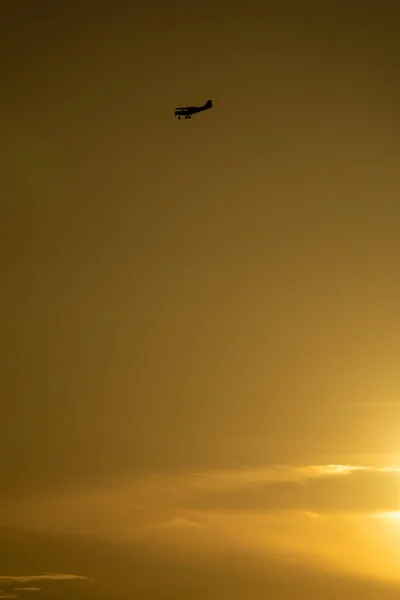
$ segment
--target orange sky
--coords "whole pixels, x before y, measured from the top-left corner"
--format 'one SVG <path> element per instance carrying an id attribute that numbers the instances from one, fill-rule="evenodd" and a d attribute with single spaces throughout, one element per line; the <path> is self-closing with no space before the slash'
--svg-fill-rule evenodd
<path id="1" fill-rule="evenodd" d="M 262 1 L 205 1 L 196 6 L 156 2 L 141 6 L 89 1 L 58 7 L 44 2 L 11 8 L 0 20 L 2 49 L 1 142 L 3 156 L 0 249 L 2 359 L 0 394 L 2 400 L 0 450 L 0 598 L 53 594 L 69 600 L 76 595 L 118 597 L 231 598 L 356 597 L 390 599 L 398 572 L 400 533 L 399 474 L 399 255 L 399 88 L 398 81 L 400 8 L 396 2 Z M 210 97 L 214 108 L 187 121 L 174 120 L 173 107 L 204 103 Z M 25 579 L 33 573 L 53 574 L 38 582 Z"/>

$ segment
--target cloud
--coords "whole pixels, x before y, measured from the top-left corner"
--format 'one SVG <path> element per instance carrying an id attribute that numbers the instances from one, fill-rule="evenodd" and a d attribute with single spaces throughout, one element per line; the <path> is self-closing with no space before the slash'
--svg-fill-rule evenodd
<path id="1" fill-rule="evenodd" d="M 313 513 L 359 513 L 397 511 L 397 489 L 400 479 L 400 470 L 394 467 L 377 467 L 353 464 L 311 464 L 307 465 L 272 465 L 260 468 L 221 470 L 128 477 L 105 488 L 54 494 L 30 500 L 29 504 L 13 502 L 2 507 L 8 523 L 30 529 L 34 523 L 35 528 L 51 529 L 59 533 L 75 533 L 102 536 L 111 540 L 130 540 L 163 522 L 168 527 L 177 529 L 195 527 L 187 522 L 203 523 L 210 512 L 237 511 L 256 513 L 299 511 Z M 74 575 L 43 574 L 48 578 L 78 578 Z M 175 522 L 177 518 L 187 520 Z"/>
<path id="2" fill-rule="evenodd" d="M 12 589 L 14 590 L 12 591 L 16 591 L 33 592 L 38 592 L 42 591 L 42 588 L 36 587 L 17 587 Z"/>
<path id="3" fill-rule="evenodd" d="M 22 575 L 12 576 L 0 575 L 0 585 L 4 588 L 12 588 L 12 591 L 40 591 L 41 588 L 29 585 L 25 586 L 23 584 L 37 583 L 56 582 L 64 582 L 79 581 L 92 582 L 90 578 L 84 576 L 71 574 L 53 573 L 43 573 L 39 574 Z M 16 585 L 17 583 L 17 587 L 13 587 Z"/>
<path id="4" fill-rule="evenodd" d="M 205 527 L 201 523 L 181 517 L 176 517 L 156 524 L 155 527 L 162 529 L 178 530 L 197 529 Z"/>
<path id="5" fill-rule="evenodd" d="M 191 499 L 187 508 L 203 511 L 235 511 L 254 512 L 305 511 L 317 513 L 370 513 L 399 511 L 400 472 L 395 468 L 380 468 L 337 465 L 322 466 L 308 466 L 295 469 L 295 473 L 302 476 L 276 480 L 247 480 L 229 489 L 220 490 L 204 489 Z"/>
<path id="6" fill-rule="evenodd" d="M 198 546 L 178 545 L 171 539 L 155 538 L 149 543 L 147 538 L 138 542 L 116 544 L 90 538 L 74 536 L 58 536 L 33 533 L 26 539 L 23 556 L 25 573 L 32 572 L 35 567 L 38 542 L 42 548 L 40 563 L 57 572 L 58 564 L 69 565 L 71 571 L 77 573 L 90 573 L 96 582 L 101 580 L 102 598 L 124 600 L 132 598 L 158 599 L 167 593 L 177 600 L 190 598 L 194 600 L 241 600 L 245 598 L 259 600 L 271 597 L 287 600 L 299 597 L 350 600 L 357 597 L 366 600 L 393 600 L 398 597 L 399 590 L 385 590 L 382 582 L 375 583 L 370 579 L 371 569 L 360 569 L 360 573 L 367 573 L 367 579 L 358 574 L 346 573 L 341 564 L 337 568 L 322 556 L 322 560 L 313 552 L 293 547 L 293 543 L 315 540 L 325 544 L 330 525 L 341 556 L 347 551 L 351 565 L 359 558 L 354 550 L 352 535 L 347 536 L 348 524 L 339 529 L 336 521 L 330 524 L 328 519 L 316 519 L 310 536 L 307 522 L 303 530 L 295 520 L 287 532 L 287 544 L 275 548 L 266 544 L 271 533 L 270 523 L 266 524 L 264 518 L 254 518 L 255 533 L 260 537 L 260 547 L 256 548 L 242 544 L 242 539 L 229 538 L 229 529 L 217 531 L 217 543 L 220 532 L 228 535 L 226 546 L 215 548 L 214 539 L 205 552 L 197 552 Z M 51 583 L 53 598 L 60 600 L 73 600 L 77 595 L 68 583 Z M 97 586 L 84 584 L 86 594 L 78 595 L 84 600 L 96 600 L 99 596 Z M 382 561 L 381 547 L 379 557 L 368 550 L 368 539 L 365 547 L 375 565 Z M 21 559 L 20 546 L 13 549 L 17 561 Z M 230 520 L 234 523 L 243 518 L 231 513 Z M 15 571 L 10 562 L 9 573 Z M 398 561 L 393 570 L 398 573 Z"/>
<path id="7" fill-rule="evenodd" d="M 42 574 L 29 575 L 13 576 L 0 576 L 0 583 L 22 582 L 41 581 L 48 581 L 46 580 L 55 581 L 59 581 L 80 580 L 91 581 L 91 579 L 87 577 L 83 576 L 70 574 L 65 574 L 46 573 Z"/>
<path id="8" fill-rule="evenodd" d="M 7 599 L 16 599 L 19 597 L 16 595 L 11 593 L 7 593 L 0 591 L 0 600 Z"/>

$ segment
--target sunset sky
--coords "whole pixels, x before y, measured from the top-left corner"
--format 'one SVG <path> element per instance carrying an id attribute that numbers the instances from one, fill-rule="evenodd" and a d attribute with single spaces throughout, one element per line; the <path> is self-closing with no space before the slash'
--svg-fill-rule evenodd
<path id="1" fill-rule="evenodd" d="M 134 600 L 182 600 L 343 599 L 392 600 L 400 594 L 400 118 L 400 3 L 396 0 L 203 0 L 199 3 L 94 1 L 32 2 L 25 0 L 2 8 L 0 20 L 1 71 L 0 120 L 1 129 L 0 300 L 0 600 Z M 212 98 L 214 108 L 187 121 L 174 119 L 174 107 L 201 104 Z"/>

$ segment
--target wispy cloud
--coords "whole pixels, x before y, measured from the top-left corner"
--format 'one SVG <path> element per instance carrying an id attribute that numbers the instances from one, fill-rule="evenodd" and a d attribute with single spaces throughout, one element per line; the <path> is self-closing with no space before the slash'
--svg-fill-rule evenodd
<path id="1" fill-rule="evenodd" d="M 19 587 L 13 588 L 13 591 L 34 592 L 38 592 L 42 591 L 42 588 L 38 587 L 32 587 L 26 586 L 28 587 Z"/>
<path id="2" fill-rule="evenodd" d="M 349 475 L 358 472 L 383 473 L 396 473 L 400 474 L 400 468 L 393 466 L 380 467 L 352 465 L 330 464 L 325 465 L 312 465 L 298 468 L 296 469 L 306 477 L 319 477 L 334 476 Z"/>
<path id="3" fill-rule="evenodd" d="M 346 465 L 322 465 L 320 466 L 307 466 L 293 469 L 302 476 L 284 479 L 251 481 L 244 482 L 239 486 L 223 490 L 204 490 L 193 497 L 189 505 L 193 510 L 208 511 L 233 511 L 256 512 L 297 511 L 319 513 L 365 513 L 388 512 L 398 510 L 398 493 L 400 489 L 400 469 L 393 467 L 378 468 Z"/>
<path id="4" fill-rule="evenodd" d="M 65 531 L 99 535 L 110 540 L 132 540 L 138 537 L 149 535 L 156 529 L 173 531 L 194 531 L 201 524 L 207 524 L 211 513 L 222 514 L 242 513 L 247 515 L 298 512 L 313 514 L 361 514 L 398 511 L 397 501 L 400 483 L 400 468 L 395 466 L 378 467 L 359 464 L 328 463 L 301 465 L 269 465 L 262 468 L 248 468 L 128 477 L 106 488 L 47 496 L 18 505 L 14 503 L 8 507 L 8 519 L 29 528 L 31 523 L 60 532 Z M 12 579 L 14 587 L 22 583 L 35 585 L 40 581 L 51 580 L 88 579 L 78 575 L 44 573 Z"/>
<path id="5" fill-rule="evenodd" d="M 37 591 L 41 589 L 34 586 L 24 586 L 23 584 L 37 583 L 42 582 L 55 582 L 78 581 L 82 581 L 91 582 L 92 580 L 85 576 L 71 574 L 49 573 L 43 573 L 39 574 L 35 574 L 11 576 L 0 575 L 0 584 L 3 588 L 8 587 L 8 588 L 12 587 L 13 591 L 29 591 Z M 17 585 L 17 587 L 13 586 Z"/>
<path id="6" fill-rule="evenodd" d="M 193 520 L 181 517 L 174 518 L 159 522 L 155 526 L 156 528 L 177 530 L 194 529 L 202 528 L 205 526 Z"/>
<path id="7" fill-rule="evenodd" d="M 232 470 L 226 471 L 212 471 L 185 475 L 181 477 L 181 482 L 193 488 L 225 488 L 241 486 L 245 484 L 256 483 L 299 482 L 315 478 L 335 477 L 348 475 L 358 472 L 383 472 L 400 473 L 400 468 L 395 466 L 378 467 L 346 464 L 319 464 L 315 465 L 284 465 L 268 466 L 264 468 Z"/>

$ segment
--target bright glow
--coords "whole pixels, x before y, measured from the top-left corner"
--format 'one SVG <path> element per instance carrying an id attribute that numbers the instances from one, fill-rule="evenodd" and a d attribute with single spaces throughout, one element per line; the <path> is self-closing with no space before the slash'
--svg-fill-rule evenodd
<path id="1" fill-rule="evenodd" d="M 377 516 L 381 518 L 388 519 L 394 521 L 398 521 L 400 524 L 400 511 L 392 511 L 394 512 L 389 512 L 379 513 L 375 516 Z"/>

